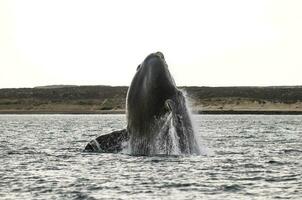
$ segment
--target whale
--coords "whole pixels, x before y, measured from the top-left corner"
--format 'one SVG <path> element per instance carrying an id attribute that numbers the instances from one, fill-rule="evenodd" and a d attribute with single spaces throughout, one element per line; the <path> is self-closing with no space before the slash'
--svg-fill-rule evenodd
<path id="1" fill-rule="evenodd" d="M 122 151 L 126 148 L 131 155 L 153 155 L 162 154 L 166 155 L 179 154 L 189 155 L 190 154 L 200 154 L 200 150 L 196 138 L 186 99 L 184 93 L 178 89 L 170 72 L 163 53 L 159 52 L 155 52 L 148 55 L 137 68 L 134 76 L 128 90 L 126 100 L 126 120 L 127 124 L 125 129 L 119 130 L 106 134 L 101 135 L 91 141 L 86 145 L 84 150 L 90 152 L 95 152 L 114 153 Z"/>

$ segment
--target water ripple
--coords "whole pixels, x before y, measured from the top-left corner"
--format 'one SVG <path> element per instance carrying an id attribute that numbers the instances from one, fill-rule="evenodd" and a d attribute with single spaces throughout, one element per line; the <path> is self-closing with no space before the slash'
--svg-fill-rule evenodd
<path id="1" fill-rule="evenodd" d="M 284 116 L 214 115 L 206 116 L 198 115 L 194 116 L 196 126 L 199 131 L 198 136 L 200 143 L 208 145 L 209 150 L 214 153 L 200 156 L 175 156 L 157 155 L 152 157 L 142 156 L 132 156 L 125 154 L 112 154 L 90 153 L 82 151 L 87 141 L 100 134 L 125 127 L 125 115 L 0 115 L 0 157 L 1 161 L 0 170 L 0 199 L 148 199 L 290 199 L 299 199 L 302 195 L 302 147 L 301 126 L 302 116 Z"/>

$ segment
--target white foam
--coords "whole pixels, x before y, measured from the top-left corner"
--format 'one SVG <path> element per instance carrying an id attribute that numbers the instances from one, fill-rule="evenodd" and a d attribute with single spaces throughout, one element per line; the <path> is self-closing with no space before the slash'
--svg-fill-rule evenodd
<path id="1" fill-rule="evenodd" d="M 208 146 L 205 139 L 202 136 L 202 134 L 198 135 L 197 133 L 199 132 L 197 128 L 196 121 L 194 119 L 193 115 L 191 111 L 191 102 L 188 100 L 186 91 L 182 91 L 185 97 L 186 101 L 186 107 L 188 111 L 189 117 L 192 123 L 192 126 L 194 135 L 196 142 L 197 147 L 199 150 L 199 155 L 203 155 L 210 156 L 214 155 L 214 153 Z"/>
<path id="2" fill-rule="evenodd" d="M 182 155 L 180 147 L 180 139 L 178 136 L 173 120 L 173 115 L 174 114 L 170 113 L 160 118 L 156 124 L 161 124 L 162 126 L 154 142 L 154 144 L 150 144 L 151 154 L 172 155 Z M 183 92 L 186 100 L 186 109 L 185 109 L 188 113 L 188 117 L 192 124 L 192 131 L 194 135 L 194 141 L 188 141 L 192 138 L 183 138 L 188 140 L 186 145 L 194 145 L 187 148 L 193 149 L 193 155 L 205 155 L 210 156 L 215 153 L 209 149 L 206 143 L 206 140 L 203 139 L 201 134 L 196 134 L 199 133 L 195 122 L 189 105 L 188 100 L 185 95 L 185 92 Z M 127 141 L 123 146 L 122 154 L 131 154 L 131 145 Z M 181 127 L 181 129 L 185 130 L 189 127 Z M 155 130 L 159 131 L 156 127 Z M 190 152 L 190 150 L 187 151 Z"/>

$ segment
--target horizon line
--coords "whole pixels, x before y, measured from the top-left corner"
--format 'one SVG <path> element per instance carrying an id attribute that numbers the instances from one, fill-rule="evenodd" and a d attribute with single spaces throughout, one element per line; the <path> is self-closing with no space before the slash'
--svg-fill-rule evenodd
<path id="1" fill-rule="evenodd" d="M 112 87 L 128 87 L 130 86 L 122 85 L 101 85 L 103 84 L 97 85 L 82 85 L 64 84 L 54 84 L 50 85 L 45 85 L 29 87 L 6 87 L 0 88 L 1 90 L 4 89 L 54 89 L 68 87 L 91 87 L 95 86 Z M 237 86 L 233 85 L 221 86 L 216 86 L 202 85 L 204 86 L 198 85 L 184 85 L 180 86 L 176 86 L 180 88 L 187 87 L 207 87 L 216 88 L 239 87 L 243 87 L 241 88 L 248 87 L 259 87 L 257 88 L 266 87 L 302 87 L 302 85 L 265 85 L 261 86 L 257 85 L 247 85 L 245 86 L 241 85 Z"/>

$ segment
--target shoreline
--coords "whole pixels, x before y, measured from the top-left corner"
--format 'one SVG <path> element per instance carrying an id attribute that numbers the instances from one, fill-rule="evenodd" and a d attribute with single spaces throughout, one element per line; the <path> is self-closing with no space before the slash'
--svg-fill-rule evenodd
<path id="1" fill-rule="evenodd" d="M 194 114 L 201 115 L 302 115 L 302 110 L 197 110 L 199 111 L 195 111 L 191 112 Z M 99 111 L 70 111 L 72 110 L 66 111 L 48 111 L 28 110 L 0 110 L 0 114 L 18 114 L 22 115 L 23 114 L 72 114 L 76 115 L 85 114 L 125 114 L 125 110 L 109 110 L 103 111 L 105 110 Z"/>
<path id="2" fill-rule="evenodd" d="M 0 89 L 0 114 L 125 114 L 126 105 L 125 105 L 128 87 L 122 86 L 68 86 L 60 85 L 55 87 L 51 86 L 44 88 L 29 88 L 7 89 Z M 205 115 L 208 114 L 239 114 L 283 115 L 302 115 L 302 86 L 276 87 L 198 87 L 192 86 L 190 87 L 178 87 L 183 91 L 185 91 L 187 99 L 191 109 L 192 113 Z"/>

